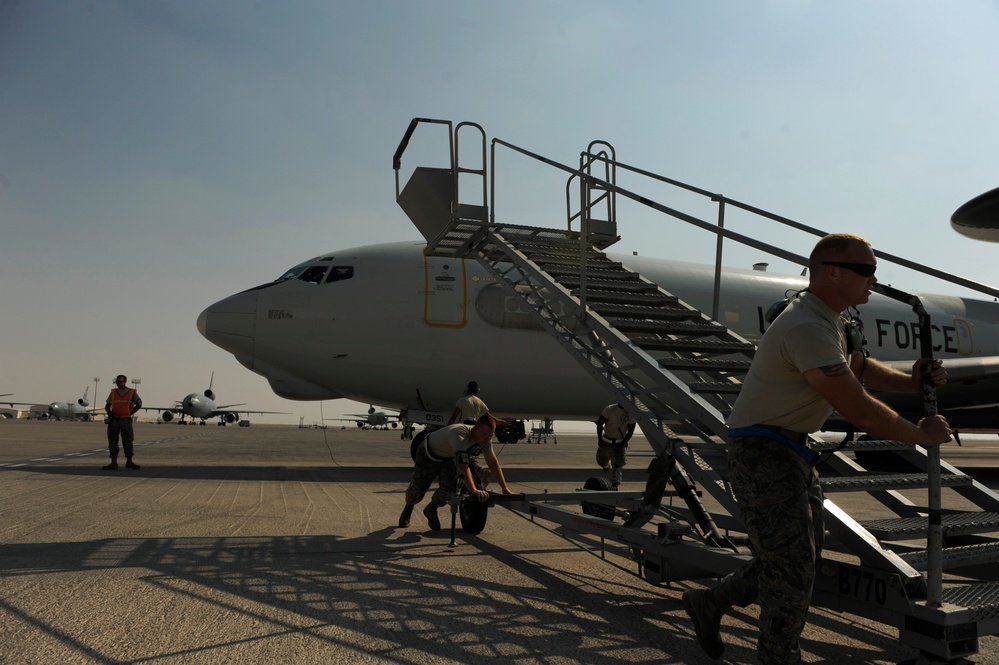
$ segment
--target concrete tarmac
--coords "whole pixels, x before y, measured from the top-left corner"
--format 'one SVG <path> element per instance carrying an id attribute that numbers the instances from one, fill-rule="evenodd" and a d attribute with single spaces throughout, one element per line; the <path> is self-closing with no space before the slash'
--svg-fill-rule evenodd
<path id="1" fill-rule="evenodd" d="M 707 663 L 680 602 L 681 593 L 698 582 L 654 587 L 636 575 L 633 561 L 561 538 L 553 526 L 495 506 L 481 535 L 457 534 L 458 548 L 449 548 L 449 531 L 430 532 L 418 509 L 408 530 L 396 527 L 411 469 L 408 444 L 395 429 L 387 432 L 257 425 L 248 428 L 136 423 L 136 459 L 142 470 L 101 471 L 107 460 L 105 426 L 94 423 L 0 421 L 0 663 L 419 663 L 534 664 Z M 898 642 L 895 629 L 856 616 L 813 608 L 802 641 L 804 663 L 897 663 L 918 655 Z M 496 445 L 513 491 L 574 490 L 594 474 L 593 435 L 558 435 L 558 443 Z M 735 609 L 723 622 L 726 663 L 755 663 L 756 608 Z M 651 449 L 638 439 L 632 445 L 623 488 L 642 490 Z M 973 663 L 999 663 L 997 637 L 984 637 Z M 992 478 L 992 441 L 972 465 Z"/>

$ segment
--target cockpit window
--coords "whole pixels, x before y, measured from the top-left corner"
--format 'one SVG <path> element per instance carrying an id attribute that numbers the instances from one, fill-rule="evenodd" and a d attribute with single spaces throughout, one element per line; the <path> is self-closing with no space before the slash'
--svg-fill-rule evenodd
<path id="1" fill-rule="evenodd" d="M 275 283 L 296 279 L 315 284 L 321 284 L 328 268 L 329 263 L 335 258 L 331 255 L 329 256 L 317 257 L 307 262 L 302 263 L 288 270 L 277 279 Z M 331 282 L 349 278 L 353 276 L 353 266 L 335 266 L 326 282 Z"/>
<path id="2" fill-rule="evenodd" d="M 304 270 L 298 278 L 299 280 L 315 284 L 320 284 L 325 276 L 329 266 L 321 265 L 318 266 L 311 266 Z"/>
<path id="3" fill-rule="evenodd" d="M 333 266 L 326 280 L 326 283 L 340 281 L 352 278 L 354 274 L 354 266 Z"/>
<path id="4" fill-rule="evenodd" d="M 292 268 L 287 271 L 276 280 L 276 282 L 280 282 L 289 280 L 294 279 L 300 275 L 308 266 L 306 265 L 300 265 Z"/>

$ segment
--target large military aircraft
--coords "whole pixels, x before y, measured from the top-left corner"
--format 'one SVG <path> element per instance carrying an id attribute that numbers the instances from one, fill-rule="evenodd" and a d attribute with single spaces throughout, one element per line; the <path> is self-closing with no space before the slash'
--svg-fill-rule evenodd
<path id="1" fill-rule="evenodd" d="M 88 422 L 94 419 L 94 414 L 102 411 L 98 409 L 88 409 L 89 405 L 88 395 L 89 387 L 86 387 L 83 396 L 74 402 L 70 401 L 57 401 L 49 403 L 46 411 L 39 414 L 38 419 L 43 420 L 76 420 Z M 12 407 L 17 406 L 34 406 L 40 402 L 13 402 L 3 401 Z"/>
<path id="2" fill-rule="evenodd" d="M 145 410 L 161 411 L 161 418 L 165 423 L 173 420 L 175 414 L 180 414 L 179 424 L 184 425 L 188 424 L 186 418 L 190 416 L 192 424 L 196 418 L 200 421 L 200 425 L 205 425 L 207 419 L 215 417 L 219 418 L 218 426 L 223 426 L 239 421 L 240 417 L 240 411 L 245 414 L 269 414 L 286 413 L 280 412 L 249 410 L 234 411 L 234 407 L 242 407 L 245 403 L 222 405 L 215 405 L 215 394 L 212 389 L 214 373 L 212 373 L 208 389 L 201 393 L 190 393 L 171 407 L 141 407 Z"/>
<path id="3" fill-rule="evenodd" d="M 371 404 L 366 414 L 345 414 L 349 418 L 331 418 L 325 420 L 334 420 L 342 422 L 354 422 L 359 428 L 370 429 L 386 429 L 390 426 L 395 429 L 401 420 L 398 408 L 388 410 L 376 409 Z"/>
<path id="4" fill-rule="evenodd" d="M 454 401 L 453 388 L 473 375 L 489 388 L 489 408 L 504 418 L 592 420 L 609 401 L 608 395 L 477 262 L 423 255 L 423 242 L 398 242 L 327 253 L 293 267 L 275 281 L 243 291 L 207 307 L 197 319 L 198 330 L 210 341 L 233 354 L 242 365 L 266 378 L 276 395 L 295 400 L 353 399 L 407 409 L 407 419 L 423 424 L 445 424 Z M 999 303 L 956 297 L 919 294 L 933 319 L 935 355 L 948 363 L 949 383 L 938 392 L 940 408 L 955 427 L 995 427 L 999 385 Z M 806 285 L 804 278 L 751 270 L 727 270 L 723 273 L 718 320 L 750 341 L 757 340 L 766 328 L 765 313 L 774 303 Z M 908 370 L 919 353 L 917 318 L 905 304 L 874 294 L 860 312 L 871 356 Z M 704 312 L 712 309 L 714 271 L 712 267 L 635 256 L 608 254 Z M 918 395 L 892 405 L 917 417 L 923 406 Z M 360 306 L 376 300 L 379 307 Z"/>

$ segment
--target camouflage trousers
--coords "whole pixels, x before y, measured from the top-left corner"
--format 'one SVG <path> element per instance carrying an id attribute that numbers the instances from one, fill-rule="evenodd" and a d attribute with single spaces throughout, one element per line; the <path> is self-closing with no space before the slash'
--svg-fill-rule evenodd
<path id="1" fill-rule="evenodd" d="M 628 446 L 628 442 L 621 442 L 611 443 L 601 440 L 598 445 L 596 456 L 596 462 L 599 467 L 610 471 L 611 481 L 615 486 L 621 484 L 623 477 L 623 468 L 626 464 L 626 455 Z"/>
<path id="2" fill-rule="evenodd" d="M 415 456 L 415 464 L 411 481 L 406 490 L 405 497 L 406 504 L 417 505 L 423 498 L 436 478 L 438 486 L 431 498 L 431 503 L 439 507 L 446 505 L 449 498 L 456 490 L 456 476 L 454 459 L 450 458 L 440 461 L 432 460 L 427 452 L 426 441 L 419 447 Z"/>
<path id="3" fill-rule="evenodd" d="M 816 566 L 821 555 L 823 540 L 823 496 L 817 472 L 792 450 L 770 439 L 759 437 L 733 437 L 728 444 L 730 470 L 729 479 L 743 516 L 755 557 L 723 580 L 717 592 L 725 604 L 743 606 L 756 601 L 760 604 L 760 635 L 757 649 L 758 661 L 763 665 L 783 665 L 800 663 L 799 637 L 804 627 L 811 599 Z"/>
<path id="4" fill-rule="evenodd" d="M 110 457 L 113 459 L 117 458 L 119 451 L 119 445 L 118 440 L 120 435 L 122 445 L 126 457 L 129 458 L 133 456 L 133 444 L 134 438 L 133 423 L 131 417 L 125 418 L 111 418 L 108 423 L 107 428 L 108 441 Z"/>

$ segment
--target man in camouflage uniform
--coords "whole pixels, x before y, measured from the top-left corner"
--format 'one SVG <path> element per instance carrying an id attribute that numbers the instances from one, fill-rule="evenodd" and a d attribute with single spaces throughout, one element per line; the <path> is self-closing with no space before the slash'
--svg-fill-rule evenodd
<path id="1" fill-rule="evenodd" d="M 512 494 L 506 483 L 502 468 L 491 444 L 496 428 L 497 420 L 488 413 L 479 417 L 474 425 L 453 424 L 428 433 L 421 432 L 422 441 L 413 441 L 416 447 L 414 455 L 415 465 L 411 482 L 406 491 L 406 503 L 399 519 L 399 528 L 408 528 L 414 507 L 422 500 L 435 478 L 438 482 L 438 487 L 423 512 L 431 530 L 438 531 L 441 527 L 437 512 L 438 508 L 447 504 L 448 499 L 456 491 L 458 476 L 462 478 L 467 488 L 482 502 L 489 499 L 487 490 L 476 488 L 470 467 L 470 457 L 481 454 L 489 469 L 504 494 Z"/>
<path id="2" fill-rule="evenodd" d="M 607 473 L 614 489 L 618 488 L 623 479 L 623 468 L 626 464 L 628 444 L 633 435 L 636 428 L 637 422 L 620 403 L 613 403 L 606 406 L 602 411 L 596 422 L 597 439 L 598 445 L 596 455 L 597 465 Z"/>
<path id="3" fill-rule="evenodd" d="M 721 619 L 731 606 L 760 602 L 760 635 L 757 647 L 758 661 L 764 665 L 800 664 L 799 640 L 810 604 L 815 568 L 821 554 L 823 533 L 822 496 L 813 451 L 807 447 L 808 433 L 819 430 L 834 409 L 862 430 L 879 437 L 929 447 L 950 441 L 950 429 L 942 415 L 924 418 L 914 426 L 864 389 L 904 392 L 921 392 L 924 359 L 916 362 L 910 375 L 868 358 L 861 343 L 848 344 L 852 325 L 841 313 L 867 301 L 875 281 L 876 258 L 868 242 L 857 236 L 836 233 L 819 240 L 809 258 L 810 287 L 792 300 L 764 334 L 727 424 L 731 430 L 728 448 L 731 487 L 740 507 L 755 557 L 712 589 L 686 591 L 682 599 L 702 649 L 713 658 L 720 658 L 724 649 L 719 633 Z M 946 373 L 937 360 L 930 374 L 935 384 L 945 383 Z"/>

